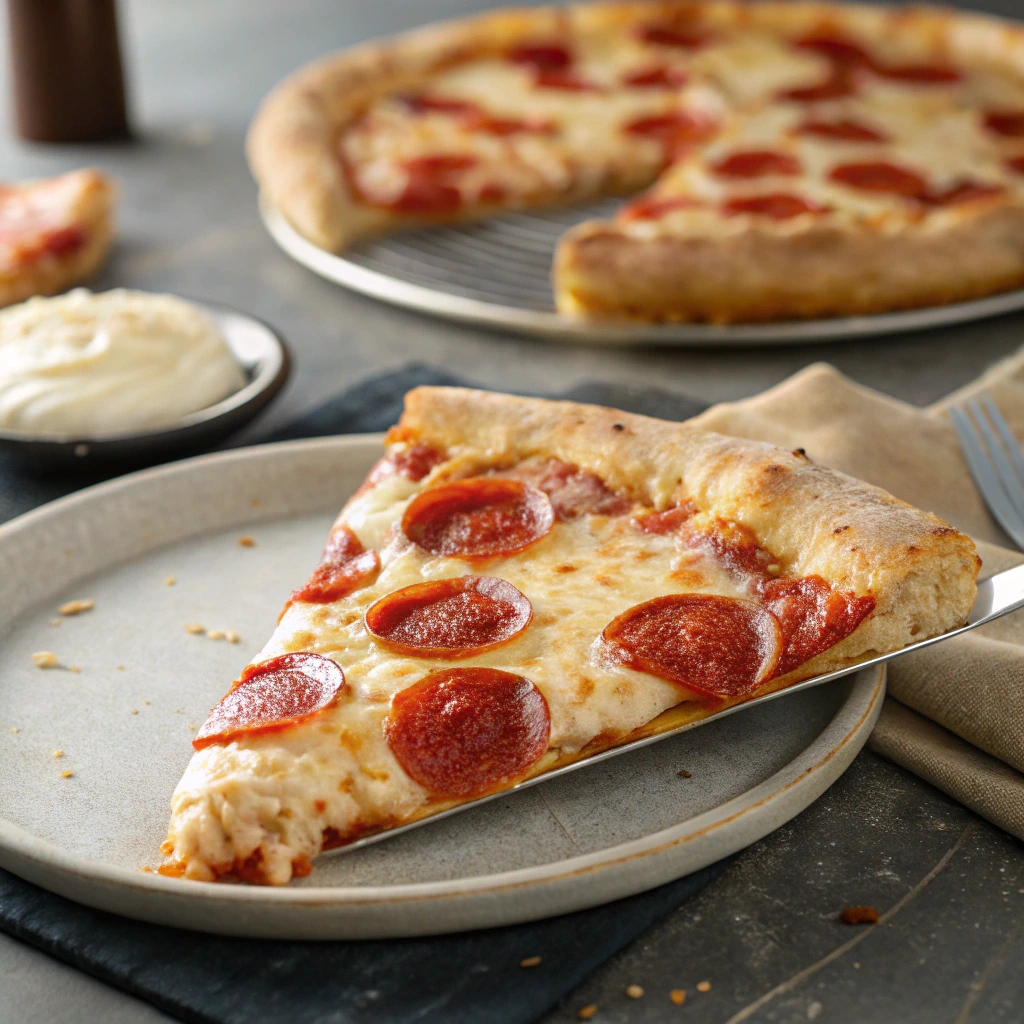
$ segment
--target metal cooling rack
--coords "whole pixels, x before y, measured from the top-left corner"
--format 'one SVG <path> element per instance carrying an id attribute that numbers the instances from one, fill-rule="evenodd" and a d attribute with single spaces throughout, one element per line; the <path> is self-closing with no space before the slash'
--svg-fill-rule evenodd
<path id="1" fill-rule="evenodd" d="M 356 247 L 342 256 L 322 250 L 300 235 L 279 212 L 265 205 L 260 213 L 272 237 L 291 257 L 323 277 L 377 299 L 439 317 L 473 323 L 492 328 L 577 342 L 617 345 L 655 344 L 681 346 L 775 345 L 846 339 L 919 330 L 1000 315 L 1024 308 L 1024 289 L 970 302 L 888 314 L 781 323 L 733 325 L 594 323 L 563 316 L 554 310 L 550 280 L 551 262 L 557 240 L 568 227 L 591 217 L 607 217 L 622 204 L 618 198 L 587 206 L 513 214 L 476 224 L 409 231 Z"/>

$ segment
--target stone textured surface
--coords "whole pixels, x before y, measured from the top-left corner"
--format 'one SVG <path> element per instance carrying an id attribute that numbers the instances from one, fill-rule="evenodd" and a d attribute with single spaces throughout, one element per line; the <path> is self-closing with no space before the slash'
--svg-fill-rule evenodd
<path id="1" fill-rule="evenodd" d="M 280 424 L 352 380 L 415 359 L 447 366 L 486 384 L 549 391 L 584 378 L 658 385 L 713 400 L 749 395 L 817 359 L 827 359 L 857 380 L 918 404 L 933 401 L 1021 344 L 1024 315 L 918 335 L 832 345 L 741 351 L 612 351 L 552 345 L 436 322 L 344 293 L 289 262 L 266 236 L 255 215 L 255 193 L 241 153 L 244 128 L 259 98 L 274 81 L 303 61 L 336 46 L 482 6 L 472 0 L 298 0 L 276 3 L 133 0 L 122 9 L 140 141 L 128 147 L 22 147 L 5 131 L 0 140 L 0 165 L 9 177 L 51 174 L 81 163 L 97 163 L 117 176 L 121 189 L 121 242 L 99 286 L 127 285 L 172 290 L 233 304 L 267 319 L 289 337 L 299 370 L 270 417 Z M 817 805 L 742 855 L 715 884 L 596 974 L 548 1022 L 572 1020 L 578 1006 L 598 1001 L 601 1020 L 787 1021 L 994 1021 L 1019 1019 L 1024 996 L 1019 966 L 1024 948 L 1022 848 L 919 781 L 872 755 L 865 754 Z M 0 1021 L 156 1021 L 159 1013 L 11 941 L 0 938 Z M 900 908 L 877 930 L 851 930 L 834 923 L 835 913 L 847 903 L 872 903 L 882 911 Z M 1018 0 L 991 0 L 980 7 L 1019 15 Z M 628 1000 L 622 990 L 632 982 L 648 990 L 643 1000 Z M 667 1000 L 674 986 L 688 990 L 682 1010 Z M 859 944 L 826 963 L 821 960 L 854 939 Z M 706 977 L 713 989 L 703 996 L 693 986 Z M 757 1001 L 780 985 L 785 989 L 760 1006 Z"/>

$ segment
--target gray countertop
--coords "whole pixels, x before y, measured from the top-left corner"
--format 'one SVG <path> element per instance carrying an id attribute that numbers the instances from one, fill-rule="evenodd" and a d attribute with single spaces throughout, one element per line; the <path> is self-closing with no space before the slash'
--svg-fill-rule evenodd
<path id="1" fill-rule="evenodd" d="M 261 427 L 286 420 L 361 377 L 414 360 L 438 364 L 489 386 L 553 391 L 585 378 L 656 385 L 713 401 L 751 395 L 816 360 L 827 360 L 858 381 L 917 404 L 930 403 L 1024 343 L 1023 315 L 919 334 L 837 344 L 751 350 L 624 350 L 562 346 L 432 320 L 346 293 L 290 262 L 269 240 L 255 213 L 256 190 L 244 166 L 244 129 L 258 102 L 275 81 L 308 59 L 352 42 L 487 5 L 469 0 L 293 0 L 286 4 L 255 0 L 132 1 L 121 5 L 139 141 L 131 144 L 85 148 L 22 146 L 7 127 L 0 140 L 3 179 L 45 175 L 90 162 L 113 173 L 120 185 L 120 242 L 97 287 L 123 285 L 171 291 L 234 305 L 268 320 L 288 338 L 296 354 L 296 375 Z M 904 1021 L 992 1021 L 1024 1018 L 1024 857 L 1018 844 L 907 773 L 865 752 L 825 797 L 791 823 L 748 850 L 710 887 L 605 966 L 548 1019 L 572 1021 L 579 1006 L 596 1001 L 602 1021 Z M 0 1021 L 166 1021 L 162 1013 L 0 935 Z M 857 932 L 834 922 L 839 908 L 863 902 L 891 912 L 883 928 Z M 686 988 L 687 1004 L 680 1010 L 667 1001 L 669 988 Z M 631 982 L 646 988 L 643 1000 L 627 1000 L 622 991 Z M 986 8 L 1010 14 L 1016 0 L 992 0 Z M 698 995 L 693 986 L 707 977 L 711 992 Z"/>

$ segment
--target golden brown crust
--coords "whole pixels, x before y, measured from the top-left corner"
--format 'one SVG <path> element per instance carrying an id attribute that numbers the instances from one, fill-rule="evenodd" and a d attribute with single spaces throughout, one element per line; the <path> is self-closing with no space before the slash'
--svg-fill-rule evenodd
<path id="1" fill-rule="evenodd" d="M 601 221 L 580 224 L 561 238 L 555 260 L 556 303 L 560 311 L 596 317 L 609 316 L 671 321 L 750 322 L 843 315 L 863 315 L 970 300 L 1024 286 L 1024 205 L 1007 205 L 996 199 L 949 211 L 943 219 L 905 223 L 899 231 L 883 233 L 857 222 L 823 223 L 813 214 L 789 224 L 786 232 L 753 224 L 747 230 L 726 235 L 685 237 L 667 234 L 652 238 L 634 238 Z"/>
<path id="2" fill-rule="evenodd" d="M 611 487 L 659 510 L 689 499 L 701 510 L 748 527 L 763 545 L 780 558 L 786 571 L 797 576 L 819 575 L 841 589 L 875 597 L 875 609 L 851 636 L 797 670 L 804 678 L 962 625 L 973 602 L 980 561 L 972 541 L 932 514 L 917 509 L 878 488 L 810 462 L 803 454 L 713 433 L 685 424 L 671 423 L 596 406 L 522 398 L 466 389 L 421 387 L 407 394 L 404 414 L 392 440 L 423 440 L 456 455 L 471 453 L 494 464 L 540 454 L 554 456 L 598 475 Z"/>
<path id="3" fill-rule="evenodd" d="M 8 266 L 0 267 L 0 306 L 6 306 L 39 295 L 54 295 L 86 281 L 97 273 L 107 254 L 113 237 L 113 211 L 114 189 L 110 180 L 97 170 L 85 169 L 64 176 L 68 190 L 73 196 L 66 209 L 66 223 L 53 226 L 80 229 L 84 236 L 84 244 L 68 252 L 58 254 L 50 253 Z M 15 187 L 30 189 L 35 183 Z"/>

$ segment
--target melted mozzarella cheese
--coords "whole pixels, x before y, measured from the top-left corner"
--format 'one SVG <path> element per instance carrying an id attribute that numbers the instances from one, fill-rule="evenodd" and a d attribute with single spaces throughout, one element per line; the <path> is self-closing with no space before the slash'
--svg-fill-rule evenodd
<path id="1" fill-rule="evenodd" d="M 395 655 L 384 650 L 367 631 L 363 614 L 377 599 L 416 582 L 473 574 L 501 576 L 529 597 L 534 613 L 530 627 L 504 646 L 457 662 L 459 666 L 489 666 L 528 677 L 545 697 L 551 718 L 550 750 L 557 754 L 575 753 L 596 737 L 624 736 L 681 701 L 697 698 L 676 685 L 617 664 L 606 655 L 600 636 L 607 623 L 627 608 L 661 594 L 693 591 L 747 597 L 741 587 L 715 560 L 695 551 L 678 549 L 671 537 L 643 534 L 628 516 L 585 515 L 556 525 L 547 536 L 520 553 L 483 562 L 431 555 L 394 530 L 407 503 L 423 486 L 395 476 L 356 496 L 342 517 L 365 546 L 379 549 L 383 569 L 373 583 L 332 604 L 292 603 L 256 662 L 294 651 L 314 651 L 341 664 L 349 687 L 338 705 L 304 724 L 281 731 L 210 746 L 195 754 L 173 797 L 169 842 L 190 878 L 211 879 L 258 850 L 265 879 L 276 884 L 290 879 L 295 861 L 316 855 L 326 828 L 345 836 L 407 817 L 428 804 L 428 794 L 403 771 L 384 739 L 383 724 L 393 697 L 432 670 L 452 665 L 451 661 Z"/>

